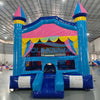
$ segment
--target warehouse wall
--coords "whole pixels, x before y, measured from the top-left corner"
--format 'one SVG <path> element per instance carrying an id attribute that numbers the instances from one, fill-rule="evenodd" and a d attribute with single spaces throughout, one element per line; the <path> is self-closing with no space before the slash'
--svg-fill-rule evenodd
<path id="1" fill-rule="evenodd" d="M 93 41 L 89 43 L 89 52 L 91 60 L 90 58 L 91 62 L 92 61 L 97 59 L 100 58 L 100 38 L 98 38 Z"/>
<path id="2" fill-rule="evenodd" d="M 13 45 L 11 44 L 4 44 L 4 55 L 5 63 L 7 60 L 9 64 L 13 64 Z"/>
<path id="3" fill-rule="evenodd" d="M 13 45 L 11 44 L 6 44 L 0 43 L 0 64 L 4 64 L 8 61 L 9 64 L 13 64 Z"/>
<path id="4" fill-rule="evenodd" d="M 0 43 L 0 64 L 4 63 L 4 47 L 3 43 Z"/>
<path id="5" fill-rule="evenodd" d="M 100 38 L 98 38 L 91 42 L 92 44 L 93 46 L 94 44 L 95 52 L 99 52 L 100 50 Z"/>
<path id="6" fill-rule="evenodd" d="M 3 43 L 0 43 L 0 54 L 4 53 L 4 47 Z"/>
<path id="7" fill-rule="evenodd" d="M 4 44 L 4 53 L 7 54 L 13 54 L 13 45 L 11 44 Z"/>
<path id="8" fill-rule="evenodd" d="M 5 63 L 8 62 L 9 64 L 13 64 L 13 54 L 6 54 L 4 55 Z"/>
<path id="9" fill-rule="evenodd" d="M 4 64 L 4 54 L 0 54 L 0 65 L 3 64 Z"/>

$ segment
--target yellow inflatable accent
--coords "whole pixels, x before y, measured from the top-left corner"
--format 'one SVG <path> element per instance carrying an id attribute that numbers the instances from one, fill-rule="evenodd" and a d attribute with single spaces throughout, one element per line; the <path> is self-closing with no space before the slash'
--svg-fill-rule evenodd
<path id="1" fill-rule="evenodd" d="M 31 38 L 32 43 L 37 43 L 39 40 L 39 38 Z"/>
<path id="2" fill-rule="evenodd" d="M 69 39 L 74 42 L 78 40 L 77 36 L 69 36 Z"/>
<path id="3" fill-rule="evenodd" d="M 29 38 L 24 38 L 26 39 L 22 39 L 22 41 L 24 44 L 28 42 L 28 41 L 32 39 Z"/>
<path id="4" fill-rule="evenodd" d="M 73 44 L 74 47 L 77 54 L 78 56 L 78 41 L 75 41 Z"/>
<path id="5" fill-rule="evenodd" d="M 74 21 L 75 22 L 82 20 L 86 20 L 86 17 L 82 16 L 80 17 L 76 17 Z"/>
<path id="6" fill-rule="evenodd" d="M 41 42 L 45 43 L 49 40 L 41 40 Z"/>
<path id="7" fill-rule="evenodd" d="M 22 41 L 22 57 L 24 55 L 26 48 L 26 43 L 23 43 Z"/>
<path id="8" fill-rule="evenodd" d="M 65 42 L 68 38 L 68 36 L 63 36 L 59 37 L 60 41 Z"/>
<path id="9" fill-rule="evenodd" d="M 17 23 L 25 25 L 25 22 L 21 20 L 14 20 L 14 24 L 18 24 Z"/>

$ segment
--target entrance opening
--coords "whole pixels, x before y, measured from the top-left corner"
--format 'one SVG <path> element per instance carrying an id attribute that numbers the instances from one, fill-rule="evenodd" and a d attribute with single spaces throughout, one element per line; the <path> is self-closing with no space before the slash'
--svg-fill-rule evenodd
<path id="1" fill-rule="evenodd" d="M 44 73 L 56 73 L 56 69 L 54 65 L 51 63 L 47 63 L 44 68 Z"/>

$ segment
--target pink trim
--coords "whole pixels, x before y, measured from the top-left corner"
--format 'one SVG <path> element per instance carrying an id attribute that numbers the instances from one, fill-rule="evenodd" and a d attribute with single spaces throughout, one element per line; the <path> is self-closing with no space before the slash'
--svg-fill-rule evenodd
<path id="1" fill-rule="evenodd" d="M 69 50 L 75 55 L 77 54 L 72 50 L 72 49 L 69 43 L 69 42 L 68 38 L 65 42 L 66 45 Z"/>
<path id="2" fill-rule="evenodd" d="M 81 3 L 79 2 L 80 7 L 81 11 L 81 13 L 87 13 L 87 12 L 83 7 Z"/>
<path id="3" fill-rule="evenodd" d="M 75 31 L 67 29 L 61 27 L 56 25 L 57 24 L 43 24 L 43 25 L 36 29 L 32 31 L 22 34 L 22 38 L 37 38 L 46 37 L 59 36 L 77 36 L 77 31 Z"/>
<path id="4" fill-rule="evenodd" d="M 21 7 L 19 5 L 19 7 L 16 12 L 15 11 L 14 17 L 21 17 Z"/>
<path id="5" fill-rule="evenodd" d="M 35 45 L 31 42 L 29 49 L 33 48 L 33 45 Z"/>

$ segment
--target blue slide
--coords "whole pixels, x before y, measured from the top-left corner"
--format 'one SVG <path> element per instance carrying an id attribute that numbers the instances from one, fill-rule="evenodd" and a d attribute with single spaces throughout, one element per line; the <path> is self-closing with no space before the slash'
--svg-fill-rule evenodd
<path id="1" fill-rule="evenodd" d="M 33 97 L 36 98 L 63 98 L 64 96 L 64 88 L 63 91 L 61 90 L 62 91 L 58 90 L 60 91 L 56 91 L 55 86 L 56 88 L 55 84 L 56 86 L 55 81 L 56 83 L 55 78 L 56 74 L 52 74 L 51 73 L 47 74 L 43 74 L 43 77 L 41 89 L 38 90 L 38 88 L 36 92 L 34 89 L 34 85 L 33 88 Z M 64 83 L 63 86 L 64 87 Z M 39 84 L 39 81 L 38 82 Z M 33 83 L 34 83 L 34 82 L 33 81 Z M 41 83 L 41 82 L 40 81 L 40 83 Z"/>

